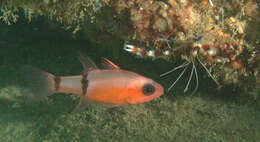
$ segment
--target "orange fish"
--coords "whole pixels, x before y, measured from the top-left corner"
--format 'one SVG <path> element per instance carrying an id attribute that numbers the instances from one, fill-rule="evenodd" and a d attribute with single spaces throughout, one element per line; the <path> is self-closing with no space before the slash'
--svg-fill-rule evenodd
<path id="1" fill-rule="evenodd" d="M 71 93 L 80 95 L 80 101 L 78 105 L 75 110 L 79 109 L 83 105 L 90 101 L 92 102 L 96 102 L 105 104 L 120 105 L 136 104 L 150 101 L 164 94 L 164 89 L 161 85 L 150 79 L 133 72 L 121 69 L 116 65 L 110 61 L 104 58 L 102 65 L 104 66 L 104 69 L 98 69 L 94 62 L 89 58 L 79 54 L 79 59 L 82 64 L 85 72 L 81 75 L 71 76 L 55 76 L 51 74 L 34 68 L 32 71 L 33 75 L 37 77 L 36 86 L 38 91 L 35 98 L 43 98 L 51 95 L 55 93 Z"/>

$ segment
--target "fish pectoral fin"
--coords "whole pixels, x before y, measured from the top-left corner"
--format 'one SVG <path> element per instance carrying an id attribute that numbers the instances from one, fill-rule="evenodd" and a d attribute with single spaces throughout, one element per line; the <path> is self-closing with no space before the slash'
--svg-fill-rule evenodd
<path id="1" fill-rule="evenodd" d="M 121 69 L 119 67 L 112 62 L 105 58 L 103 58 L 102 63 L 102 67 L 103 65 L 104 69 L 114 70 L 115 69 Z"/>
<path id="2" fill-rule="evenodd" d="M 98 68 L 94 62 L 88 57 L 86 57 L 80 52 L 78 52 L 78 56 L 79 54 L 78 58 L 82 65 L 84 69 L 84 73 L 88 72 L 92 70 L 98 69 Z"/>

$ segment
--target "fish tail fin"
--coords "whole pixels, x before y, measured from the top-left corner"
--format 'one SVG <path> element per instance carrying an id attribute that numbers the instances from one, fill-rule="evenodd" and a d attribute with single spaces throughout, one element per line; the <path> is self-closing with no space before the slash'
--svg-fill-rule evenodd
<path id="1" fill-rule="evenodd" d="M 45 72 L 37 68 L 36 68 L 29 66 L 24 66 L 25 68 L 25 72 L 22 77 L 22 80 L 21 78 L 23 88 L 26 90 L 26 97 L 33 100 L 41 100 L 51 95 L 56 92 L 57 81 L 59 84 L 59 78 L 51 74 L 52 73 Z"/>

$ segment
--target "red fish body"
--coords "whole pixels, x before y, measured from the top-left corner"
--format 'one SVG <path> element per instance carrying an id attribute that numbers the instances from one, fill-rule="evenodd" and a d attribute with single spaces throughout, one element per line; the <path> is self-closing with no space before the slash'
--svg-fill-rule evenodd
<path id="1" fill-rule="evenodd" d="M 80 60 L 83 65 L 85 71 L 82 75 L 72 76 L 55 76 L 49 73 L 37 71 L 40 75 L 39 79 L 41 79 L 40 83 L 43 83 L 39 86 L 46 87 L 43 92 L 46 94 L 39 93 L 38 96 L 48 96 L 54 93 L 62 92 L 63 93 L 70 93 L 77 94 L 81 96 L 80 105 L 87 101 L 109 104 L 120 105 L 135 104 L 147 102 L 152 100 L 164 94 L 164 90 L 161 85 L 150 79 L 133 72 L 124 70 L 121 69 L 110 61 L 105 59 L 103 63 L 105 70 L 98 69 L 91 59 L 83 57 L 80 53 Z"/>

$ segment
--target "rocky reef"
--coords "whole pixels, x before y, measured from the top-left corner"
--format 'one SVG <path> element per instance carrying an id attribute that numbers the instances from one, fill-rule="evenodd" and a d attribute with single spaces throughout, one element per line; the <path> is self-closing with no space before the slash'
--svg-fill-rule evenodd
<path id="1" fill-rule="evenodd" d="M 150 57 L 154 59 L 161 58 L 173 63 L 183 60 L 183 64 L 172 70 L 183 68 L 183 74 L 189 66 L 192 66 L 189 82 L 194 75 L 198 81 L 197 68 L 201 67 L 205 72 L 219 87 L 231 84 L 242 85 L 246 91 L 259 92 L 260 74 L 260 60 L 259 56 L 260 40 L 260 12 L 259 3 L 255 0 L 231 0 L 227 1 L 223 0 L 127 0 L 76 0 L 72 1 L 66 0 L 1 0 L 1 14 L 0 19 L 8 24 L 16 23 L 20 17 L 24 17 L 30 21 L 39 16 L 47 17 L 48 19 L 62 24 L 65 29 L 72 29 L 73 34 L 81 32 L 93 42 L 108 42 L 112 39 L 119 39 L 125 41 L 124 49 L 141 57 Z M 169 72 L 162 75 L 167 75 Z"/>

